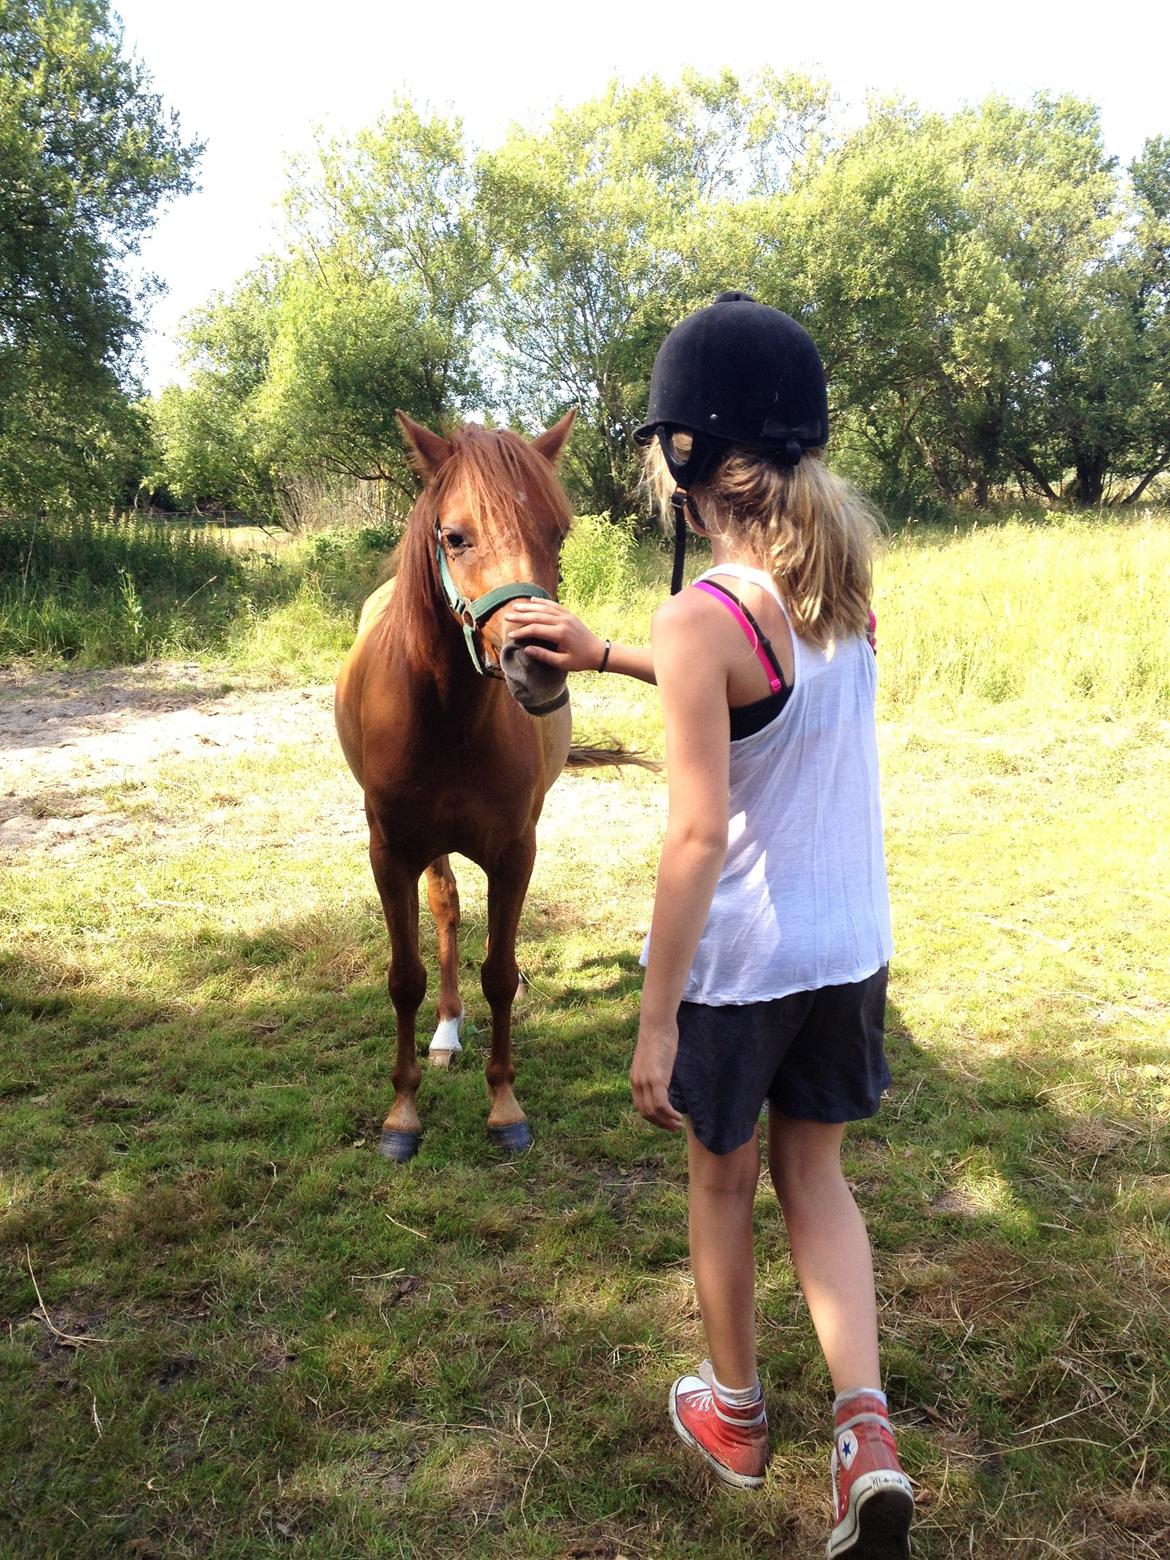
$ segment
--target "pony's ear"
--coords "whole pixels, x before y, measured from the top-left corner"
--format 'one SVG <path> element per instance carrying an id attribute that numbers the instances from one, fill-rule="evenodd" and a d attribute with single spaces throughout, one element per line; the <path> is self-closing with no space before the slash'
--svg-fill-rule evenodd
<path id="1" fill-rule="evenodd" d="M 413 420 L 403 410 L 397 410 L 396 416 L 408 447 L 412 463 L 418 473 L 425 481 L 433 477 L 454 452 L 450 442 Z"/>
<path id="2" fill-rule="evenodd" d="M 556 466 L 573 426 L 577 413 L 576 408 L 571 408 L 557 423 L 532 441 L 532 448 L 542 455 L 549 463 Z"/>

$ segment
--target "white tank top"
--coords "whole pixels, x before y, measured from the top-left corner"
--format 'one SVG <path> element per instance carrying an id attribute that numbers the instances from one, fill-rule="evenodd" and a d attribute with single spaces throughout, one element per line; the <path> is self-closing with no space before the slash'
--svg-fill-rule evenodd
<path id="1" fill-rule="evenodd" d="M 875 722 L 876 660 L 864 635 L 845 639 L 826 652 L 792 633 L 794 668 L 792 692 L 778 716 L 762 729 L 730 744 L 728 850 L 683 995 L 684 1000 L 713 1006 L 773 1000 L 791 993 L 862 980 L 888 961 L 893 951 L 882 835 Z M 763 586 L 787 614 L 772 577 L 748 566 L 724 564 L 701 577 L 730 576 Z M 646 964 L 649 937 L 641 957 Z"/>

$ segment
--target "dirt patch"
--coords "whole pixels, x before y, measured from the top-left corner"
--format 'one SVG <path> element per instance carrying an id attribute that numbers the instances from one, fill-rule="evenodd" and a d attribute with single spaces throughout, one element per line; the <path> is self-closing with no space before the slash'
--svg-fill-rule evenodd
<path id="1" fill-rule="evenodd" d="M 150 832 L 177 845 L 189 831 L 150 806 L 159 766 L 178 761 L 207 763 L 247 755 L 260 756 L 291 744 L 321 752 L 325 773 L 339 764 L 330 684 L 274 690 L 226 684 L 222 677 L 191 663 L 154 663 L 140 667 L 48 675 L 0 669 L 0 859 L 69 858 Z M 621 839 L 634 812 L 656 817 L 665 813 L 662 785 L 612 785 L 605 772 L 567 775 L 550 793 L 540 825 L 541 850 L 573 849 L 580 838 Z M 302 827 L 327 828 L 336 838 L 364 832 L 360 796 L 355 784 L 323 793 L 320 816 L 302 819 Z M 241 799 L 221 795 L 210 785 L 197 827 L 202 834 L 224 828 Z M 133 783 L 139 813 L 127 812 L 108 792 Z M 594 725 L 592 701 L 586 697 L 582 730 Z"/>
<path id="2" fill-rule="evenodd" d="M 11 670 L 0 672 L 0 857 L 33 854 L 65 855 L 136 832 L 134 821 L 107 808 L 100 793 L 108 787 L 134 781 L 146 787 L 159 763 L 263 752 L 292 742 L 333 743 L 330 685 L 275 691 L 233 687 L 196 665 L 158 662 L 147 667 L 35 676 Z"/>

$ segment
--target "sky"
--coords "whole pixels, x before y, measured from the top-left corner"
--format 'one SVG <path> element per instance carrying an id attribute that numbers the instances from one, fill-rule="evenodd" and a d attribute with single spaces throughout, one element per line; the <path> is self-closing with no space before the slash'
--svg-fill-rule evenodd
<path id="1" fill-rule="evenodd" d="M 1170 7 L 1161 0 L 1118 0 L 1090 7 L 1079 0 L 986 0 L 978 7 L 912 0 L 824 0 L 811 4 L 676 0 L 674 4 L 603 0 L 536 4 L 533 0 L 411 0 L 201 0 L 194 6 L 171 0 L 112 0 L 124 26 L 126 45 L 146 65 L 165 104 L 178 112 L 184 134 L 205 142 L 197 192 L 167 207 L 143 247 L 143 266 L 163 279 L 168 291 L 154 306 L 143 356 L 147 383 L 154 390 L 180 377 L 174 337 L 180 319 L 278 245 L 286 158 L 311 148 L 316 131 L 343 136 L 373 122 L 398 94 L 462 119 L 474 145 L 495 146 L 513 123 L 536 127 L 556 103 L 575 104 L 602 92 L 610 79 L 635 80 L 652 72 L 673 81 L 688 64 L 705 70 L 803 69 L 831 82 L 846 117 L 861 117 L 867 93 L 899 94 L 946 112 L 997 91 L 1022 102 L 1037 91 L 1073 92 L 1100 105 L 1106 145 L 1124 161 L 1151 135 L 1170 133 L 1165 64 L 1170 43 Z"/>

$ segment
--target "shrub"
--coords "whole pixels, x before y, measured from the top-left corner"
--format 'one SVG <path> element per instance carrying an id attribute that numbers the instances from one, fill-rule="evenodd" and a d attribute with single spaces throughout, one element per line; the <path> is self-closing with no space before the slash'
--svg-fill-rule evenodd
<path id="1" fill-rule="evenodd" d="M 567 603 L 576 608 L 582 608 L 603 600 L 619 606 L 628 603 L 639 584 L 638 557 L 634 518 L 613 521 L 608 514 L 578 516 L 565 543 L 561 559 L 562 593 Z"/>

